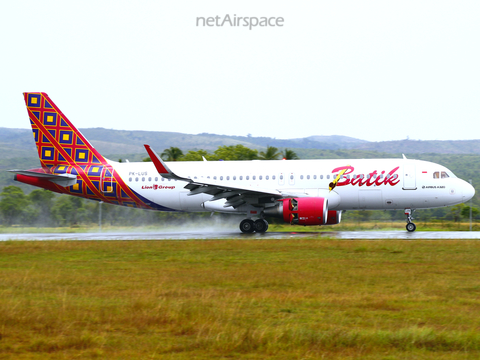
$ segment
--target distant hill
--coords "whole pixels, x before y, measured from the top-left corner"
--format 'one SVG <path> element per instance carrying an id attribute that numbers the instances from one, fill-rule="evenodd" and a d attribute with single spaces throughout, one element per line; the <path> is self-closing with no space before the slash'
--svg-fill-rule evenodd
<path id="1" fill-rule="evenodd" d="M 370 152 L 396 154 L 421 154 L 425 153 L 448 154 L 480 154 L 480 140 L 456 141 L 420 141 L 410 140 L 375 142 L 371 142 L 344 136 L 313 136 L 296 139 L 279 139 L 266 137 L 236 136 L 220 135 L 204 133 L 196 135 L 170 132 L 115 130 L 102 128 L 80 129 L 88 140 L 96 147 L 98 151 L 106 156 L 113 154 L 123 156 L 128 153 L 130 157 L 140 158 L 146 155 L 143 144 L 150 144 L 158 153 L 172 146 L 178 147 L 185 151 L 203 149 L 209 151 L 216 150 L 219 146 L 240 144 L 247 147 L 261 150 L 269 146 L 281 148 L 298 149 L 296 153 L 309 154 L 317 154 L 319 150 L 358 150 L 366 153 Z M 31 130 L 23 129 L 0 128 L 0 159 L 22 158 L 36 157 L 36 150 Z"/>
<path id="2" fill-rule="evenodd" d="M 358 144 L 350 148 L 365 150 L 393 153 L 415 153 L 419 154 L 424 153 L 451 154 L 480 154 L 480 140 L 467 140 L 457 141 L 449 140 L 443 141 L 435 140 L 431 141 L 413 140 L 402 140 L 400 141 L 369 142 Z"/>
<path id="3" fill-rule="evenodd" d="M 247 147 L 261 150 L 269 146 L 281 148 L 324 149 L 333 150 L 350 147 L 355 144 L 363 144 L 368 142 L 362 140 L 341 136 L 316 136 L 300 139 L 278 139 L 266 137 L 233 136 L 202 133 L 196 135 L 172 132 L 114 130 L 102 128 L 79 129 L 99 152 L 106 155 L 111 154 L 127 154 L 146 153 L 143 144 L 149 144 L 159 152 L 172 146 L 178 147 L 185 151 L 203 149 L 209 151 L 215 151 L 219 146 L 240 144 Z M 23 129 L 0 128 L 0 159 L 35 155 L 35 147 L 31 130 Z"/>

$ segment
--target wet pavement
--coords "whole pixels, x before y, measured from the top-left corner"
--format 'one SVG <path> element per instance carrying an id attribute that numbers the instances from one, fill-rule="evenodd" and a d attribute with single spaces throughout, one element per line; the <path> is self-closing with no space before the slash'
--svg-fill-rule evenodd
<path id="1" fill-rule="evenodd" d="M 182 231 L 160 232 L 107 232 L 85 233 L 43 233 L 21 234 L 0 234 L 0 241 L 17 240 L 43 241 L 52 240 L 153 240 L 189 240 L 196 239 L 200 240 L 219 239 L 241 239 L 245 240 L 266 239 L 318 238 L 330 238 L 360 240 L 389 239 L 412 240 L 431 239 L 429 240 L 452 239 L 480 239 L 480 232 L 476 231 L 454 231 L 436 232 L 416 231 L 412 233 L 402 230 L 396 231 L 360 231 L 304 232 L 269 232 L 262 234 L 243 234 L 238 232 L 224 231 Z"/>

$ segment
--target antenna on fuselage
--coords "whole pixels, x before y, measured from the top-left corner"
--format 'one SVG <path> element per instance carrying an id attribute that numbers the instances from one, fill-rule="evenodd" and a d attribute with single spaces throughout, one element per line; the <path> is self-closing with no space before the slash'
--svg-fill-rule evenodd
<path id="1" fill-rule="evenodd" d="M 403 159 L 407 160 L 406 156 L 403 154 L 402 155 Z"/>

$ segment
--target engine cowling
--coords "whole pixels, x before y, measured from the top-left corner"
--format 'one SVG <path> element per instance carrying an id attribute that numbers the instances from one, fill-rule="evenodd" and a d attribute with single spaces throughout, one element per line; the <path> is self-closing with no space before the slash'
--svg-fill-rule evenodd
<path id="1" fill-rule="evenodd" d="M 297 198 L 283 199 L 281 205 L 280 203 L 277 209 L 277 214 L 282 216 L 285 222 L 292 224 L 305 225 L 323 225 L 326 223 L 328 211 L 328 200 L 322 197 L 306 197 L 304 198 Z M 266 211 L 266 215 L 270 212 Z"/>
<path id="2" fill-rule="evenodd" d="M 335 225 L 340 223 L 341 221 L 341 217 L 342 211 L 329 210 L 327 215 L 327 219 L 325 225 Z"/>
<path id="3" fill-rule="evenodd" d="M 328 210 L 328 199 L 321 197 L 306 197 L 304 198 L 298 198 L 284 199 L 274 207 L 265 209 L 264 214 L 268 216 L 274 216 L 283 218 L 284 221 L 291 224 L 306 225 L 334 225 L 340 223 L 341 219 L 341 211 Z"/>

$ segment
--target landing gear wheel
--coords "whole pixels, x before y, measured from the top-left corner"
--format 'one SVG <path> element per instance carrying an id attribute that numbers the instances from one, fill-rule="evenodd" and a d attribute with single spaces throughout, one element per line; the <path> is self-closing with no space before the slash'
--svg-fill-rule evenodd
<path id="1" fill-rule="evenodd" d="M 407 218 L 406 220 L 407 222 L 406 228 L 408 232 L 414 232 L 416 229 L 416 225 L 412 222 L 413 218 L 412 215 L 415 210 L 415 209 L 406 208 L 404 212 Z"/>
<path id="2" fill-rule="evenodd" d="M 256 232 L 259 233 L 265 233 L 268 229 L 268 222 L 264 219 L 259 219 L 254 222 L 254 227 Z"/>
<path id="3" fill-rule="evenodd" d="M 240 229 L 242 232 L 243 233 L 253 233 L 255 230 L 255 225 L 253 220 L 249 219 L 244 219 L 240 224 Z"/>
<path id="4" fill-rule="evenodd" d="M 410 232 L 414 232 L 416 229 L 416 225 L 413 223 L 408 223 L 406 226 L 407 231 Z"/>

